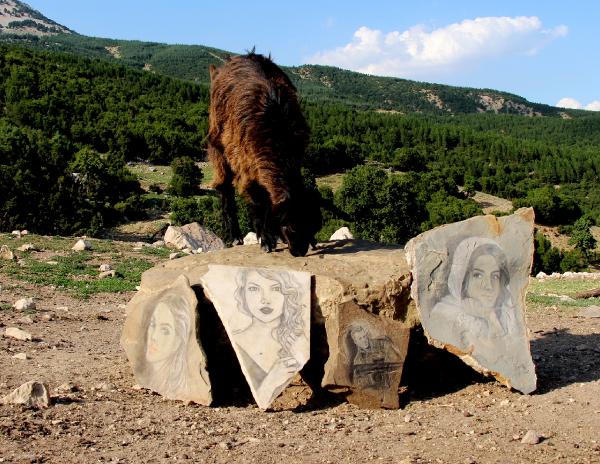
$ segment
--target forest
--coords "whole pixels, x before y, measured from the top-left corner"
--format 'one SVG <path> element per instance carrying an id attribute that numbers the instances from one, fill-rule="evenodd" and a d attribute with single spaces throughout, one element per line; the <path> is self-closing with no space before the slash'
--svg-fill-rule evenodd
<path id="1" fill-rule="evenodd" d="M 427 228 L 482 213 L 470 196 L 478 190 L 513 200 L 516 206 L 534 206 L 538 223 L 571 227 L 583 216 L 590 224 L 600 223 L 600 116 L 580 110 L 568 117 L 532 117 L 510 114 L 459 114 L 379 112 L 360 105 L 320 97 L 315 93 L 304 95 L 300 86 L 303 108 L 311 130 L 311 139 L 305 161 L 307 182 L 314 182 L 314 177 L 334 173 L 347 173 L 338 192 L 320 188 L 325 220 L 321 238 L 339 224 L 351 224 L 360 237 L 386 242 L 402 243 Z M 127 161 L 136 160 L 167 164 L 181 158 L 204 159 L 207 127 L 208 85 L 139 70 L 107 59 L 87 58 L 12 44 L 0 46 L 0 229 L 26 228 L 45 234 L 101 233 L 103 228 L 142 213 L 148 198 L 126 166 Z M 217 216 L 215 198 L 198 200 L 190 210 L 190 200 L 178 201 L 175 213 L 205 214 L 208 207 L 212 218 Z M 136 54 L 160 46 L 146 43 L 146 48 L 136 48 Z"/>

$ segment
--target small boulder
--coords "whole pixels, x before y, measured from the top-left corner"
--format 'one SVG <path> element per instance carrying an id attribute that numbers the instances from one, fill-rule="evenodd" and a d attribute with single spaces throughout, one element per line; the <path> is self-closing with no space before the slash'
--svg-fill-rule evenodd
<path id="1" fill-rule="evenodd" d="M 17 238 L 21 238 L 21 234 L 22 235 L 20 230 L 14 230 L 10 233 Z"/>
<path id="2" fill-rule="evenodd" d="M 340 240 L 350 240 L 355 239 L 353 235 L 350 231 L 348 227 L 342 227 L 336 231 L 332 234 L 329 240 L 331 241 Z"/>
<path id="3" fill-rule="evenodd" d="M 37 251 L 37 249 L 33 244 L 29 243 L 25 244 L 24 244 L 17 248 L 18 251 L 25 252 Z"/>
<path id="4" fill-rule="evenodd" d="M 15 256 L 11 249 L 6 245 L 2 245 L 0 248 L 0 259 L 7 260 L 14 260 Z"/>
<path id="5" fill-rule="evenodd" d="M 87 251 L 92 249 L 93 247 L 91 242 L 87 240 L 83 239 L 79 239 L 72 248 L 72 250 L 77 251 Z"/>
<path id="6" fill-rule="evenodd" d="M 154 242 L 153 241 L 152 246 L 156 248 L 160 248 L 165 246 L 165 244 L 164 240 L 158 240 Z"/>
<path id="7" fill-rule="evenodd" d="M 35 381 L 31 381 L 22 385 L 9 394 L 0 399 L 0 404 L 18 404 L 23 405 L 28 408 L 34 408 L 38 409 L 50 407 L 51 401 L 47 386 L 43 383 Z"/>
<path id="8" fill-rule="evenodd" d="M 164 239 L 165 245 L 181 250 L 187 249 L 194 250 L 201 248 L 205 252 L 224 249 L 225 245 L 219 237 L 211 231 L 194 222 L 180 227 L 170 225 L 165 233 Z"/>
<path id="9" fill-rule="evenodd" d="M 521 443 L 531 445 L 535 445 L 540 443 L 542 439 L 542 436 L 541 436 L 536 432 L 532 430 L 528 430 L 524 437 L 522 438 Z"/>
<path id="10" fill-rule="evenodd" d="M 16 301 L 13 306 L 15 310 L 22 311 L 31 311 L 36 309 L 36 305 L 32 297 L 26 297 L 28 298 L 23 298 Z"/>
<path id="11" fill-rule="evenodd" d="M 101 272 L 98 276 L 99 279 L 103 279 L 116 276 L 116 271 L 114 270 L 106 270 L 108 271 Z"/>
<path id="12" fill-rule="evenodd" d="M 5 329 L 5 331 L 4 336 L 24 341 L 30 341 L 32 340 L 32 336 L 31 334 L 20 329 L 15 327 L 9 327 Z"/>
<path id="13" fill-rule="evenodd" d="M 16 354 L 11 357 L 14 359 L 23 360 L 27 360 L 28 358 L 27 354 L 23 352 Z"/>
<path id="14" fill-rule="evenodd" d="M 110 271 L 113 269 L 111 265 L 109 264 L 101 264 L 99 267 L 99 271 L 101 272 L 105 272 Z"/>
<path id="15" fill-rule="evenodd" d="M 257 235 L 255 232 L 250 232 L 244 237 L 243 241 L 243 245 L 251 245 L 258 244 L 259 242 Z"/>

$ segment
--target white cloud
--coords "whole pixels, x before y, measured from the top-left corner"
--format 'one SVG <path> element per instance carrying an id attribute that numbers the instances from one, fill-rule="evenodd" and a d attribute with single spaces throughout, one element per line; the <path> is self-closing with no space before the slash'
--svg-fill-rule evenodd
<path id="1" fill-rule="evenodd" d="M 557 102 L 556 106 L 558 107 L 572 109 L 584 109 L 590 111 L 600 111 L 600 100 L 595 100 L 591 102 L 584 106 L 582 103 L 575 99 L 570 97 L 564 97 Z"/>
<path id="2" fill-rule="evenodd" d="M 534 54 L 551 40 L 566 35 L 568 31 L 566 26 L 560 26 L 549 30 L 544 29 L 539 17 L 485 17 L 469 19 L 430 31 L 420 24 L 401 32 L 395 31 L 384 33 L 379 30 L 363 26 L 356 31 L 352 42 L 342 47 L 317 53 L 308 59 L 309 63 L 331 65 L 366 73 L 402 77 L 426 76 L 431 79 L 439 72 L 446 72 L 452 68 L 471 63 L 480 62 L 484 59 L 509 54 Z"/>
<path id="3" fill-rule="evenodd" d="M 587 110 L 594 111 L 600 111 L 600 100 L 594 100 L 585 106 L 586 111 Z"/>
<path id="4" fill-rule="evenodd" d="M 580 109 L 582 108 L 582 104 L 577 100 L 569 97 L 565 97 L 561 99 L 556 103 L 556 107 L 571 109 Z"/>

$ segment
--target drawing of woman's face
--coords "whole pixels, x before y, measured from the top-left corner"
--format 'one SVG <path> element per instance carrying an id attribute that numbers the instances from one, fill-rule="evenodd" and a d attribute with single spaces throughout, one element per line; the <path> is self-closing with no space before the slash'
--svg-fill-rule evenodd
<path id="1" fill-rule="evenodd" d="M 495 258 L 491 255 L 483 255 L 478 257 L 474 260 L 472 268 L 467 275 L 468 281 L 466 291 L 468 297 L 478 301 L 483 307 L 492 309 L 496 306 L 501 289 L 501 273 L 500 268 Z"/>
<path id="2" fill-rule="evenodd" d="M 351 331 L 351 337 L 354 342 L 356 346 L 364 350 L 368 349 L 370 345 L 369 337 L 367 331 L 364 327 L 358 327 Z"/>
<path id="3" fill-rule="evenodd" d="M 264 323 L 272 322 L 282 316 L 285 298 L 282 292 L 281 284 L 277 281 L 262 277 L 257 271 L 252 271 L 248 273 L 244 290 L 245 301 L 252 316 Z"/>
<path id="4" fill-rule="evenodd" d="M 175 320 L 173 315 L 167 304 L 159 302 L 150 320 L 147 333 L 146 359 L 150 362 L 155 362 L 167 359 L 177 350 L 180 341 L 175 330 Z"/>

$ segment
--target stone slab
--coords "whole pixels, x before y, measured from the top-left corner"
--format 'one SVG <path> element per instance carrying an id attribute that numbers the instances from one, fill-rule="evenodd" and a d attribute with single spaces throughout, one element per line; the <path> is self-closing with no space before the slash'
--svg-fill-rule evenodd
<path id="1" fill-rule="evenodd" d="M 212 400 L 210 381 L 206 368 L 206 358 L 204 352 L 197 339 L 197 298 L 185 276 L 181 276 L 165 286 L 142 290 L 136 294 L 127 307 L 127 315 L 121 338 L 121 344 L 126 353 L 133 370 L 137 383 L 170 399 L 190 401 L 209 406 Z"/>
<path id="2" fill-rule="evenodd" d="M 209 270 L 202 278 L 202 284 L 206 296 L 213 304 L 226 330 L 248 384 L 259 407 L 266 409 L 285 388 L 306 363 L 310 355 L 310 300 L 311 278 L 309 273 L 272 268 L 253 268 L 233 266 L 210 265 Z"/>
<path id="3" fill-rule="evenodd" d="M 501 382 L 524 393 L 530 393 L 536 389 L 535 368 L 531 356 L 525 317 L 525 299 L 534 250 L 533 237 L 534 217 L 532 208 L 522 208 L 512 215 L 498 218 L 491 215 L 475 217 L 461 222 L 442 226 L 424 233 L 413 239 L 406 246 L 408 260 L 413 270 L 412 297 L 416 302 L 423 328 L 431 344 L 447 349 L 477 370 L 487 375 L 492 375 Z"/>
<path id="4" fill-rule="evenodd" d="M 335 316 L 327 319 L 326 326 L 330 355 L 325 368 L 325 373 L 322 384 L 324 388 L 335 389 L 348 386 L 350 394 L 346 397 L 350 402 L 366 408 L 399 408 L 398 388 L 400 383 L 403 365 L 407 354 L 410 330 L 398 322 L 385 317 L 376 316 L 363 310 L 355 303 L 350 301 L 339 306 Z"/>

